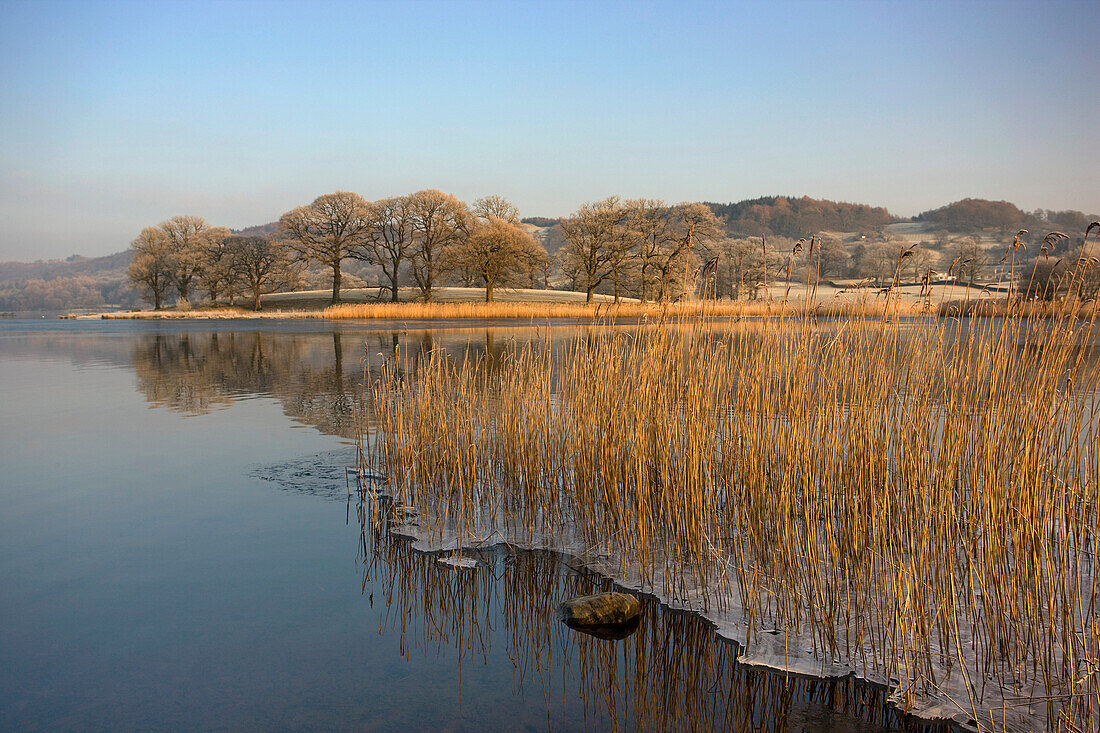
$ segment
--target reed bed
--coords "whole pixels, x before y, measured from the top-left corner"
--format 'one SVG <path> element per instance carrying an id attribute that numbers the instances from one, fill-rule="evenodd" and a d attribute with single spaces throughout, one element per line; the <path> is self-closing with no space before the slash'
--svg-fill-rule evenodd
<path id="1" fill-rule="evenodd" d="M 955 300 L 936 303 L 929 300 L 905 300 L 894 297 L 876 299 L 864 293 L 858 296 L 828 300 L 718 301 L 702 300 L 672 303 L 567 303 L 511 302 L 488 303 L 472 301 L 433 303 L 413 302 L 334 305 L 323 309 L 297 309 L 279 310 L 274 307 L 261 311 L 232 308 L 150 311 L 125 311 L 84 315 L 69 315 L 64 318 L 89 320 L 272 319 L 450 320 L 562 319 L 603 322 L 619 319 L 672 320 L 690 318 L 828 317 L 837 318 L 915 317 L 935 312 L 944 317 L 977 316 L 1004 316 L 1057 318 L 1065 313 L 1065 303 L 1013 300 L 983 296 L 968 300 Z M 1097 312 L 1097 303 L 1092 302 L 1077 305 L 1077 318 L 1092 318 Z"/>
<path id="2" fill-rule="evenodd" d="M 320 311 L 273 310 L 258 311 L 248 310 L 236 307 L 177 310 L 123 311 L 84 315 L 68 315 L 63 318 L 78 320 L 171 320 L 198 319 L 221 320 L 236 319 L 268 319 L 313 318 L 324 317 Z"/>
<path id="3" fill-rule="evenodd" d="M 402 371 L 398 356 L 374 383 L 362 432 L 364 465 L 386 476 L 392 497 L 419 512 L 419 537 L 468 545 L 502 540 L 527 546 L 563 548 L 673 604 L 701 611 L 744 641 L 761 663 L 802 670 L 792 659 L 804 654 L 825 675 L 849 670 L 892 686 L 895 703 L 926 715 L 949 715 L 983 729 L 1095 730 L 1100 718 L 1100 619 L 1097 615 L 1096 537 L 1100 529 L 1100 419 L 1093 319 L 1071 316 L 944 320 L 929 314 L 899 322 L 860 316 L 822 326 L 813 318 L 770 320 L 716 334 L 704 319 L 583 338 L 551 351 L 547 340 L 492 359 L 456 361 L 439 352 Z"/>
<path id="4" fill-rule="evenodd" d="M 642 303 L 632 302 L 590 304 L 578 303 L 500 302 L 487 303 L 479 302 L 342 304 L 326 308 L 320 317 L 338 319 L 570 319 L 601 321 L 612 319 L 678 319 L 700 317 L 752 317 L 768 315 L 785 316 L 880 316 L 886 314 L 915 315 L 927 309 L 922 305 L 894 299 L 876 302 L 869 298 L 816 302 L 805 300 L 771 301 L 725 301 L 699 300 L 679 302 Z"/>
<path id="5" fill-rule="evenodd" d="M 274 307 L 261 311 L 230 308 L 148 311 L 124 311 L 83 315 L 68 315 L 63 318 L 82 320 L 287 319 L 432 320 L 535 320 L 562 319 L 602 322 L 624 319 L 664 320 L 697 317 L 759 317 L 767 315 L 789 317 L 808 315 L 832 317 L 899 315 L 916 315 L 929 308 L 905 301 L 874 302 L 866 299 L 814 303 L 800 300 L 765 302 L 733 301 L 691 301 L 679 303 L 596 303 L 497 302 L 487 303 L 474 301 L 429 303 L 417 302 L 354 304 L 341 304 L 319 309 L 294 309 L 280 310 Z"/>

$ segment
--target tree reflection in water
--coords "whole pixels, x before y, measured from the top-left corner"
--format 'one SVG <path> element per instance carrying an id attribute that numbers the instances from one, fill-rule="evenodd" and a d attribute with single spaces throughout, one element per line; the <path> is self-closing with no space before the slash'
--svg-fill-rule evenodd
<path id="1" fill-rule="evenodd" d="M 365 386 L 382 375 L 382 363 L 396 360 L 398 373 L 415 373 L 421 360 L 434 349 L 443 349 L 457 359 L 487 355 L 486 364 L 497 363 L 501 349 L 514 348 L 516 340 L 509 338 L 499 347 L 492 329 L 465 329 L 439 333 L 429 331 L 317 332 L 235 331 L 160 332 L 141 334 L 134 343 L 129 358 L 137 377 L 137 388 L 150 404 L 192 416 L 228 407 L 239 400 L 265 395 L 279 400 L 287 417 L 325 433 L 351 439 L 355 435 L 354 420 L 368 395 Z M 534 331 L 521 334 L 521 339 L 534 338 Z"/>
<path id="2" fill-rule="evenodd" d="M 489 665 L 492 645 L 502 643 L 513 667 L 513 695 L 543 696 L 547 703 L 547 724 L 554 728 L 553 699 L 564 705 L 579 697 L 585 727 L 597 730 L 746 730 L 783 731 L 824 730 L 887 730 L 948 731 L 950 727 L 904 717 L 886 705 L 885 690 L 853 679 L 815 679 L 743 666 L 737 662 L 738 646 L 717 636 L 711 626 L 694 614 L 667 609 L 645 597 L 638 630 L 621 641 L 603 640 L 571 629 L 557 620 L 557 605 L 562 598 L 612 590 L 614 585 L 552 552 L 512 551 L 504 546 L 476 553 L 477 568 L 459 568 L 440 562 L 441 556 L 414 551 L 409 540 L 391 533 L 369 502 L 358 502 L 357 513 L 361 527 L 360 557 L 364 566 L 362 591 L 371 603 L 384 602 L 380 631 L 399 630 L 401 656 L 438 656 L 448 650 L 458 654 L 459 664 Z"/>

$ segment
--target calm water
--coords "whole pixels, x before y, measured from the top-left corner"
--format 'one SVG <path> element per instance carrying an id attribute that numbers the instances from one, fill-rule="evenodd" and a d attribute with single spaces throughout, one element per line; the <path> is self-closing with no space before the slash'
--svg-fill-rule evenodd
<path id="1" fill-rule="evenodd" d="M 412 366 L 424 348 L 498 351 L 537 332 L 505 328 L 414 330 L 401 324 L 203 323 L 0 321 L 0 729 L 174 729 L 560 730 L 651 729 L 883 730 L 903 725 L 882 703 L 881 691 L 849 681 L 817 682 L 738 667 L 733 646 L 718 641 L 702 621 L 647 603 L 638 632 L 623 641 L 601 641 L 567 629 L 553 618 L 561 598 L 607 586 L 547 554 L 488 552 L 477 570 L 457 571 L 361 527 L 347 496 L 343 467 L 352 463 L 353 414 L 363 395 L 363 365 L 378 366 L 401 343 Z"/>

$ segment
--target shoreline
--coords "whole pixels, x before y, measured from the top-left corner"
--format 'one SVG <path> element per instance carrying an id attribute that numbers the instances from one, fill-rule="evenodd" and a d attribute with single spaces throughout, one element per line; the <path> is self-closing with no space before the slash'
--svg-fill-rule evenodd
<path id="1" fill-rule="evenodd" d="M 395 500 L 382 486 L 373 490 L 369 485 L 376 482 L 386 485 L 382 478 L 357 472 L 356 498 L 373 506 L 363 517 L 376 513 L 389 536 L 408 543 L 410 549 L 461 571 L 472 558 L 467 554 L 505 550 L 512 552 L 550 552 L 612 582 L 620 591 L 646 596 L 667 609 L 693 615 L 705 621 L 717 638 L 738 646 L 737 662 L 745 666 L 821 680 L 851 677 L 865 684 L 877 686 L 887 691 L 886 703 L 901 715 L 931 724 L 947 723 L 963 731 L 980 731 L 973 716 L 985 712 L 985 707 L 969 709 L 960 701 L 966 699 L 963 683 L 941 667 L 941 688 L 935 693 L 924 692 L 908 704 L 903 700 L 907 687 L 884 670 L 858 664 L 855 659 L 825 659 L 813 652 L 813 635 L 787 631 L 750 629 L 745 610 L 735 594 L 727 595 L 717 606 L 696 587 L 688 585 L 679 597 L 661 592 L 656 578 L 647 579 L 616 557 L 594 553 L 577 537 L 568 532 L 555 536 L 518 530 L 505 524 L 481 536 L 460 536 L 453 527 L 422 528 L 418 516 L 393 520 L 381 503 Z M 1015 712 L 1005 718 L 1005 730 L 1020 731 L 1028 729 L 1032 717 Z"/>
<path id="2" fill-rule="evenodd" d="M 593 302 L 587 302 L 585 292 L 523 289 L 499 289 L 493 302 L 484 301 L 485 289 L 457 287 L 437 288 L 430 302 L 421 301 L 419 289 L 401 288 L 398 302 L 381 299 L 377 288 L 346 289 L 340 304 L 330 304 L 331 291 L 317 290 L 263 295 L 261 311 L 237 306 L 169 308 L 160 310 L 74 312 L 57 317 L 74 320 L 246 320 L 269 319 L 382 320 L 467 320 L 472 319 L 531 320 L 564 319 L 590 321 L 622 318 L 653 322 L 690 318 L 780 318 L 803 317 L 888 319 L 906 317 L 1012 316 L 1045 319 L 1062 317 L 1071 312 L 1078 318 L 1095 317 L 1099 311 L 1097 301 L 1011 301 L 986 292 L 975 296 L 969 288 L 954 286 L 928 292 L 910 285 L 900 285 L 887 295 L 870 288 L 841 288 L 830 286 L 811 289 L 770 285 L 766 298 L 754 300 L 731 299 L 642 302 L 633 298 L 616 298 L 607 294 L 593 294 Z"/>
<path id="3" fill-rule="evenodd" d="M 891 320 L 920 318 L 1013 317 L 1045 320 L 1071 317 L 1089 320 L 1100 314 L 1096 301 L 1080 303 L 1074 310 L 1062 303 L 1032 302 L 1009 304 L 984 301 L 961 302 L 949 301 L 930 307 L 900 301 L 886 304 L 859 302 L 802 302 L 772 303 L 725 301 L 695 301 L 687 303 L 625 303 L 575 304 L 514 302 L 488 303 L 433 303 L 341 304 L 324 308 L 251 310 L 230 307 L 180 310 L 109 311 L 93 313 L 72 313 L 57 315 L 59 320 L 300 320 L 363 321 L 394 320 L 431 322 L 454 320 L 505 320 L 590 322 L 623 319 L 652 323 L 671 322 L 687 318 L 747 320 L 802 318 L 858 318 Z"/>

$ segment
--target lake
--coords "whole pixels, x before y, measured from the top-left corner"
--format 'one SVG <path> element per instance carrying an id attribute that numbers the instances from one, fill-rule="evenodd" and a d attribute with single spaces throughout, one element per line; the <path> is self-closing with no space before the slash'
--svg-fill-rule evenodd
<path id="1" fill-rule="evenodd" d="M 883 690 L 852 680 L 815 680 L 738 665 L 735 645 L 718 639 L 704 620 L 645 600 L 640 628 L 625 640 L 600 640 L 559 624 L 554 608 L 565 597 L 611 588 L 609 583 L 555 555 L 497 550 L 481 553 L 477 569 L 454 569 L 360 525 L 343 470 L 354 463 L 354 417 L 364 398 L 364 367 L 377 368 L 400 347 L 408 369 L 427 350 L 495 352 L 546 332 L 500 324 L 415 329 L 405 324 L 304 321 L 155 322 L 0 320 L 0 728 L 29 730 L 184 729 L 549 730 L 728 729 L 872 731 L 921 726 L 885 707 Z"/>

